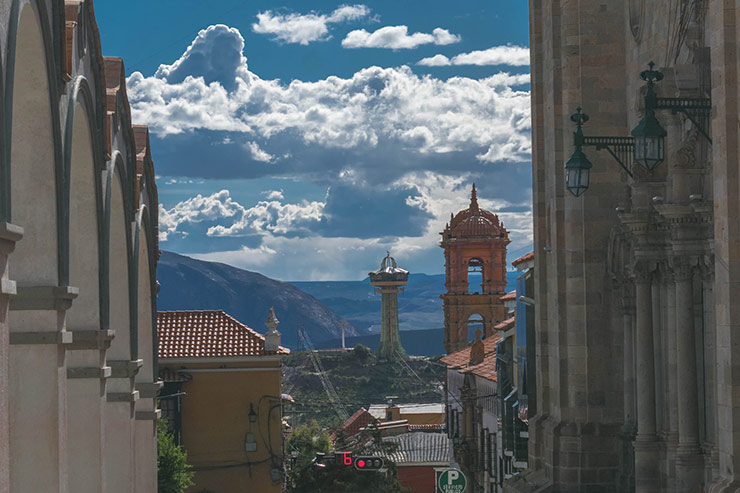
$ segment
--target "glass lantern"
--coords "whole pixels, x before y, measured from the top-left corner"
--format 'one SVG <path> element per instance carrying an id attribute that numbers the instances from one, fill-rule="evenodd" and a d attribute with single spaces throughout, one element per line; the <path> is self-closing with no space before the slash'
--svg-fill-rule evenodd
<path id="1" fill-rule="evenodd" d="M 575 151 L 565 165 L 566 175 L 566 188 L 576 197 L 580 196 L 589 188 L 590 168 L 593 166 L 582 151 L 581 146 L 576 146 Z"/>

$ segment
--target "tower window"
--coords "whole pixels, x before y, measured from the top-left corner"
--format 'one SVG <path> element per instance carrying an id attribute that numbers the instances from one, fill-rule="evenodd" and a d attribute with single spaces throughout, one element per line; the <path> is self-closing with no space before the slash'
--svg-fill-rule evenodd
<path id="1" fill-rule="evenodd" d="M 467 274 L 468 286 L 468 294 L 480 294 L 484 293 L 483 284 L 484 265 L 481 259 L 473 258 L 468 263 L 468 270 Z"/>

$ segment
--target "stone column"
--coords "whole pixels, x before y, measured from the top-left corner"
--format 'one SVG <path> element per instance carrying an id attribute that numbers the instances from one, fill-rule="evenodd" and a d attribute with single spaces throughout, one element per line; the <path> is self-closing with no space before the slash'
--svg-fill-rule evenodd
<path id="1" fill-rule="evenodd" d="M 669 269 L 664 276 L 666 285 L 665 294 L 665 307 L 664 330 L 666 346 L 665 356 L 667 361 L 665 378 L 666 400 L 665 434 L 664 439 L 666 446 L 666 488 L 671 492 L 675 481 L 675 461 L 678 442 L 678 409 L 676 339 L 676 299 L 675 282 L 673 271 Z"/>
<path id="2" fill-rule="evenodd" d="M 623 340 L 624 345 L 623 356 L 623 372 L 624 376 L 623 391 L 624 399 L 623 403 L 624 423 L 620 431 L 623 446 L 620 485 L 621 491 L 632 491 L 634 487 L 634 470 L 635 464 L 634 443 L 636 428 L 635 381 L 634 338 L 634 328 L 635 308 L 633 291 L 629 285 L 625 285 L 623 289 L 622 306 Z"/>
<path id="3" fill-rule="evenodd" d="M 674 267 L 676 300 L 676 334 L 678 369 L 677 375 L 678 403 L 678 419 L 679 431 L 677 467 L 677 491 L 698 491 L 702 483 L 702 458 L 699 453 L 698 401 L 697 380 L 696 345 L 693 312 L 693 269 L 686 257 L 675 258 Z"/>
<path id="4" fill-rule="evenodd" d="M 665 359 L 663 349 L 663 335 L 662 304 L 661 288 L 662 286 L 662 269 L 660 273 L 656 272 L 651 283 L 652 317 L 652 327 L 654 358 L 655 395 L 656 417 L 656 430 L 661 438 L 663 437 L 664 422 L 665 390 L 665 378 L 664 363 Z"/>
<path id="5" fill-rule="evenodd" d="M 635 493 L 654 493 L 659 487 L 658 455 L 659 449 L 656 434 L 655 383 L 652 313 L 651 273 L 646 266 L 640 264 L 635 271 L 636 301 L 636 377 L 637 399 L 637 433 L 635 443 Z"/>
<path id="6" fill-rule="evenodd" d="M 16 293 L 16 283 L 8 277 L 8 260 L 16 245 L 23 235 L 23 228 L 6 222 L 0 222 L 0 491 L 10 491 L 10 478 L 9 463 L 10 459 L 9 442 L 9 368 L 8 364 L 9 354 L 9 326 L 8 317 L 10 297 Z"/>

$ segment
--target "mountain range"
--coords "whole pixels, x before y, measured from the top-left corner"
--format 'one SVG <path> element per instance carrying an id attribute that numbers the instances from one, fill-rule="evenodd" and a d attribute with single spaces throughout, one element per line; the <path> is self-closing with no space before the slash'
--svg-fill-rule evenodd
<path id="1" fill-rule="evenodd" d="M 281 344 L 293 349 L 297 348 L 297 327 L 303 327 L 318 348 L 340 347 L 342 324 L 345 324 L 346 346 L 351 347 L 358 342 L 373 348 L 378 345 L 380 326 L 381 295 L 375 294 L 368 278 L 356 281 L 313 281 L 285 282 L 269 278 L 261 274 L 237 268 L 223 263 L 203 261 L 163 250 L 159 261 L 157 278 L 161 286 L 158 298 L 158 310 L 190 310 L 221 309 L 262 334 L 266 329 L 264 324 L 270 307 L 274 307 L 280 323 Z M 404 292 L 399 295 L 399 323 L 402 334 L 402 342 L 409 353 L 427 355 L 442 354 L 441 336 L 444 324 L 443 305 L 439 295 L 445 292 L 444 275 L 412 273 Z M 517 272 L 507 272 L 508 290 L 513 289 Z M 438 344 L 428 341 L 440 333 Z"/>

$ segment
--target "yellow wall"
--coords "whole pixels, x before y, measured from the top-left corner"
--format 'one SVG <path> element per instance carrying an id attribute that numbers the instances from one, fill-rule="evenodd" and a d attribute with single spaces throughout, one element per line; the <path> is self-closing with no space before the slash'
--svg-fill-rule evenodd
<path id="1" fill-rule="evenodd" d="M 279 398 L 281 378 L 280 361 L 262 361 L 252 363 L 224 364 L 230 368 L 241 367 L 273 367 L 263 371 L 234 372 L 220 371 L 211 373 L 191 372 L 192 380 L 182 384 L 182 391 L 188 394 L 182 397 L 182 444 L 188 454 L 188 462 L 193 465 L 195 486 L 191 487 L 187 492 L 211 491 L 215 493 L 225 493 L 249 491 L 271 493 L 280 493 L 282 480 L 274 484 L 269 473 L 273 467 L 282 471 L 282 418 Z M 255 452 L 245 452 L 246 434 L 251 431 L 258 446 Z M 224 363 L 206 365 L 202 364 L 173 365 L 173 368 L 217 368 Z M 256 423 L 248 421 L 251 402 L 258 416 Z M 273 406 L 271 417 L 268 424 L 268 409 Z M 160 360 L 160 366 L 167 366 L 166 360 Z M 273 456 L 271 456 L 267 443 L 271 445 Z"/>

